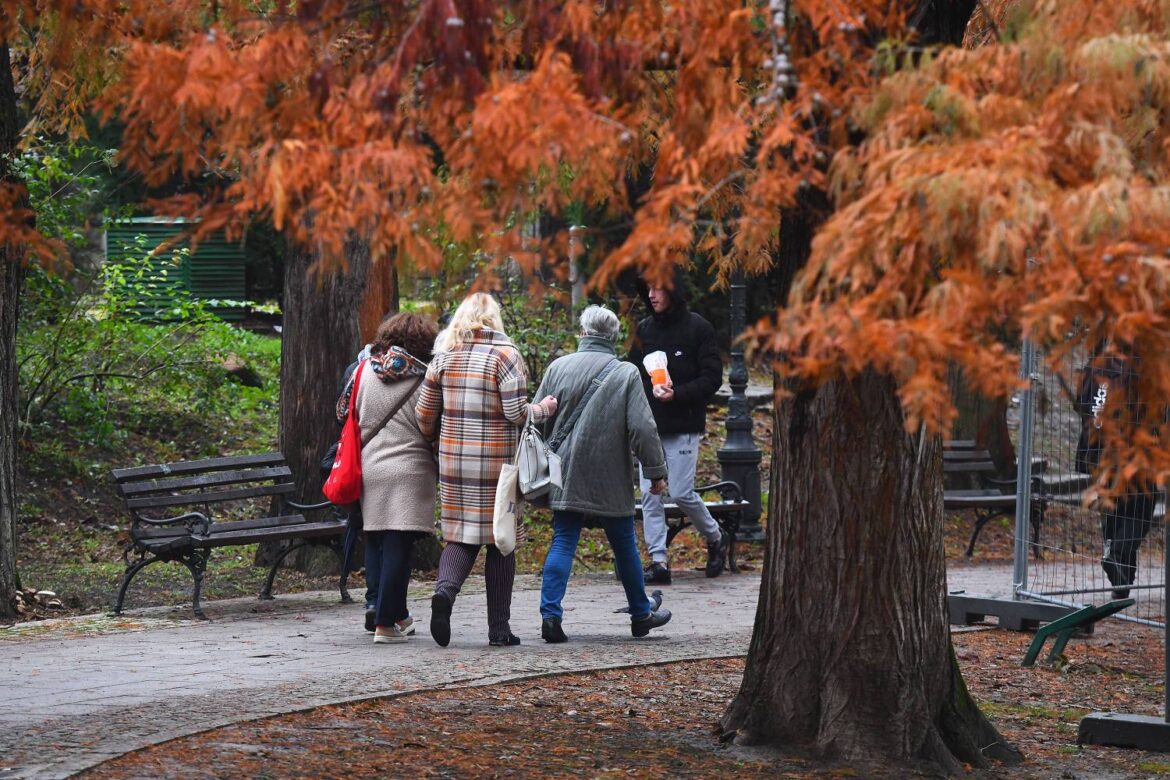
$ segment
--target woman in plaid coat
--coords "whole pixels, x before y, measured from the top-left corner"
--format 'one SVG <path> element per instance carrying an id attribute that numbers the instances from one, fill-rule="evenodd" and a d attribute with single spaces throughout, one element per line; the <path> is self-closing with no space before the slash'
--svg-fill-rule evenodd
<path id="1" fill-rule="evenodd" d="M 432 598 L 431 633 L 440 647 L 449 644 L 451 608 L 483 545 L 488 547 L 485 568 L 489 637 L 492 646 L 518 645 L 520 640 L 509 630 L 510 608 L 515 569 L 514 553 L 504 557 L 494 545 L 492 523 L 496 485 L 502 466 L 514 457 L 519 430 L 530 418 L 539 424 L 556 413 L 556 399 L 551 396 L 534 405 L 527 402 L 528 385 L 522 357 L 503 331 L 499 306 L 491 296 L 478 292 L 464 300 L 435 344 L 436 355 L 427 372 L 415 411 L 424 436 L 438 440 L 441 523 L 446 546 L 441 554 L 435 592 Z"/>

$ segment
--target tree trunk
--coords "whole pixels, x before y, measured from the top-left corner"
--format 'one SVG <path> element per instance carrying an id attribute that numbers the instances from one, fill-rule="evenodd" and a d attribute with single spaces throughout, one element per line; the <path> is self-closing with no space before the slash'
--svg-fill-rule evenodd
<path id="1" fill-rule="evenodd" d="M 1008 398 L 986 398 L 970 388 L 964 380 L 962 371 L 957 367 L 951 367 L 949 383 L 953 392 L 952 399 L 958 414 L 951 431 L 952 439 L 973 440 L 977 450 L 986 450 L 996 469 L 996 476 L 1000 478 L 1014 478 L 1016 474 L 1015 452 L 1007 422 Z"/>
<path id="2" fill-rule="evenodd" d="M 308 503 L 323 500 L 320 492 L 324 479 L 318 464 L 330 445 L 337 440 L 340 431 L 333 414 L 341 375 L 363 345 L 359 331 L 360 309 L 369 271 L 369 254 L 357 247 L 350 254 L 348 270 L 314 275 L 309 269 L 315 258 L 300 246 L 287 250 L 284 273 L 283 316 L 280 381 L 279 446 L 290 464 L 300 498 Z M 334 554 L 319 547 L 306 547 L 286 562 L 299 570 L 320 574 L 338 571 Z M 271 544 L 263 545 L 257 556 L 257 563 L 270 562 L 278 549 Z"/>
<path id="3" fill-rule="evenodd" d="M 854 760 L 894 763 L 934 762 L 948 771 L 959 771 L 963 762 L 982 767 L 991 758 L 1014 760 L 1019 755 L 1008 747 L 970 699 L 951 650 L 945 600 L 945 570 L 942 525 L 941 457 L 937 437 L 908 437 L 894 384 L 888 377 L 868 373 L 855 380 L 833 382 L 814 392 L 803 392 L 778 406 L 775 416 L 768 538 L 756 624 L 741 689 L 720 722 L 722 732 L 742 744 L 764 743 Z"/>
<path id="4" fill-rule="evenodd" d="M 361 306 L 359 325 L 360 338 L 364 344 L 374 341 L 379 326 L 387 314 L 399 312 L 398 276 L 395 264 L 388 259 L 370 265 L 367 281 Z"/>
<path id="5" fill-rule="evenodd" d="M 20 246 L 0 245 L 0 617 L 14 617 L 14 597 L 19 583 L 16 565 L 16 483 L 17 387 L 16 336 L 19 294 L 23 277 L 23 258 Z M 0 39 L 0 185 L 10 181 L 10 160 L 16 149 L 19 132 L 15 92 L 7 42 Z"/>

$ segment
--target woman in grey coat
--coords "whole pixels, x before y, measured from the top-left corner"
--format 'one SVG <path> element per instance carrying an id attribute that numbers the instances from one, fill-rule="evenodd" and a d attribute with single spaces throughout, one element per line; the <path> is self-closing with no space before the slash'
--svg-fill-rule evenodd
<path id="1" fill-rule="evenodd" d="M 367 543 L 381 562 L 375 618 L 375 643 L 402 642 L 414 630 L 406 605 L 411 550 L 415 541 L 426 533 L 434 534 L 437 468 L 432 445 L 422 432 L 414 410 L 417 401 L 437 333 L 436 325 L 413 313 L 399 313 L 381 324 L 368 361 L 363 365 L 355 406 L 364 445 L 361 452 L 363 486 L 361 506 Z"/>
<path id="2" fill-rule="evenodd" d="M 548 441 L 582 409 L 567 436 L 557 450 L 562 459 L 562 489 L 553 488 L 549 501 L 553 512 L 553 538 L 544 564 L 541 597 L 542 637 L 552 643 L 567 641 L 561 625 L 563 600 L 582 527 L 602 526 L 614 552 L 616 568 L 627 596 L 633 636 L 640 637 L 670 621 L 671 612 L 656 607 L 646 594 L 634 527 L 633 452 L 651 483 L 650 490 L 659 495 L 665 488 L 667 471 L 663 450 L 636 366 L 616 359 L 615 346 L 621 326 L 615 313 L 601 306 L 589 306 L 581 315 L 578 352 L 557 359 L 548 367 L 536 397 L 555 396 L 558 402 L 556 416 L 543 427 Z M 583 397 L 598 378 L 603 378 L 593 396 L 582 406 Z"/>

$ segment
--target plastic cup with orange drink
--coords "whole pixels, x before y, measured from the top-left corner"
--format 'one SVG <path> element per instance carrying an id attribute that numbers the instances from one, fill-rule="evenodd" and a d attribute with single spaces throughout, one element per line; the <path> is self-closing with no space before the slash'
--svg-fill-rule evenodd
<path id="1" fill-rule="evenodd" d="M 643 360 L 644 366 L 650 377 L 652 385 L 656 387 L 666 385 L 670 383 L 670 379 L 667 367 L 667 355 L 661 351 L 656 351 L 646 355 Z"/>

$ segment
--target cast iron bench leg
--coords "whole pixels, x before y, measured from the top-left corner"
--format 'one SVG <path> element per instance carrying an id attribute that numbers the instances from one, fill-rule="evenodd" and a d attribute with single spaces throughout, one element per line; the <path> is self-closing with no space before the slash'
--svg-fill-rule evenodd
<path id="1" fill-rule="evenodd" d="M 273 600 L 272 590 L 274 581 L 278 568 L 283 561 L 290 553 L 307 545 L 310 541 L 306 539 L 298 539 L 279 553 L 271 566 L 262 590 L 258 597 L 261 600 Z"/>
<path id="2" fill-rule="evenodd" d="M 1032 533 L 1031 545 L 1034 560 L 1043 560 L 1042 548 L 1040 542 L 1040 535 L 1046 511 L 1046 506 L 1047 502 L 1044 498 L 1033 502 L 1029 515 Z"/>
<path id="3" fill-rule="evenodd" d="M 975 509 L 976 521 L 965 554 L 967 558 L 972 558 L 977 540 L 984 526 L 992 519 L 1000 514 L 997 510 L 989 510 Z"/>
<path id="4" fill-rule="evenodd" d="M 180 559 L 192 573 L 194 583 L 193 592 L 193 614 L 200 619 L 207 619 L 200 602 L 202 582 L 210 552 L 206 550 L 194 550 L 183 555 Z"/>
<path id="5" fill-rule="evenodd" d="M 353 603 L 354 601 L 349 592 L 347 586 L 352 554 L 355 543 L 356 532 L 352 538 L 347 531 L 344 543 L 335 537 L 330 539 L 330 546 L 339 558 L 341 571 L 339 586 L 341 603 Z"/>
<path id="6" fill-rule="evenodd" d="M 150 564 L 161 560 L 160 558 L 154 557 L 146 558 L 144 557 L 134 563 L 129 565 L 124 574 L 119 590 L 114 611 L 114 615 L 121 615 L 125 596 L 130 583 L 137 573 Z"/>

